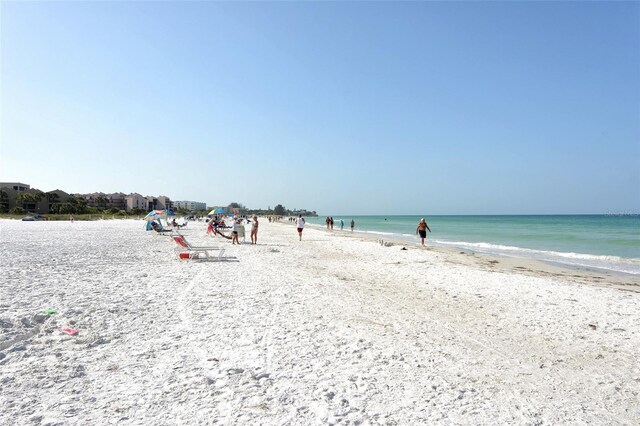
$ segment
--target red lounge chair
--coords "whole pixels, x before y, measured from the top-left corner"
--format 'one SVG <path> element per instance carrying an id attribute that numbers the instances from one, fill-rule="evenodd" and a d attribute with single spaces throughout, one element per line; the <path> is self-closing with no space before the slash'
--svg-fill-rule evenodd
<path id="1" fill-rule="evenodd" d="M 210 253 L 212 251 L 219 251 L 219 256 L 218 254 L 217 259 L 221 258 L 224 252 L 224 248 L 214 247 L 207 247 L 193 246 L 181 235 L 175 235 L 171 237 L 178 245 L 179 257 L 184 257 L 183 254 L 188 254 L 188 258 L 192 259 L 196 259 L 211 258 Z"/>

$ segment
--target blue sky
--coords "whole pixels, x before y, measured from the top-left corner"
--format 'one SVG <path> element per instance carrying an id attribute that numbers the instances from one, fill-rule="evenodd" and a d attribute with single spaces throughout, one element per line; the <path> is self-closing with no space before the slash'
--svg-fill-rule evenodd
<path id="1" fill-rule="evenodd" d="M 46 191 L 58 188 L 71 192 L 131 192 L 218 204 L 240 202 L 255 209 L 280 204 L 290 208 L 307 208 L 323 214 L 503 214 L 640 212 L 640 2 L 1 2 L 1 102 L 0 181 L 20 181 Z"/>

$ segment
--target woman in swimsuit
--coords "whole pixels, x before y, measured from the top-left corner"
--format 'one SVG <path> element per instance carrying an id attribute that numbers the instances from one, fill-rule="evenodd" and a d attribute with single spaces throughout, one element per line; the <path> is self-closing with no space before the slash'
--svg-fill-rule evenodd
<path id="1" fill-rule="evenodd" d="M 251 230 L 251 234 L 250 235 L 252 244 L 257 244 L 257 235 L 259 223 L 258 224 L 258 219 L 256 215 L 254 215 L 252 219 L 253 219 Z"/>

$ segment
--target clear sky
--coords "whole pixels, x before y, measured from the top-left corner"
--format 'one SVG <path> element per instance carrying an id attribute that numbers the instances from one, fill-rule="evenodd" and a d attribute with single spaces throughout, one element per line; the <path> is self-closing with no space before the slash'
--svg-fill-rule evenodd
<path id="1" fill-rule="evenodd" d="M 233 201 L 258 209 L 281 204 L 288 208 L 307 208 L 323 214 L 503 214 L 640 212 L 640 2 L 25 2 L 1 1 L 1 104 L 0 181 L 20 181 L 46 191 L 59 188 L 68 192 L 131 192 L 225 205 Z"/>

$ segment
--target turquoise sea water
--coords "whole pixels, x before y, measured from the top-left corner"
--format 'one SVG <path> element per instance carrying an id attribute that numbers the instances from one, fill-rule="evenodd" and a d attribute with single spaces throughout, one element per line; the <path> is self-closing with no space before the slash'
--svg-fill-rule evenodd
<path id="1" fill-rule="evenodd" d="M 640 275 L 640 215 L 534 215 L 530 216 L 434 216 L 425 217 L 433 233 L 427 233 L 427 244 L 449 246 L 481 253 L 517 257 L 526 257 L 574 266 L 596 268 Z M 344 220 L 344 229 L 348 232 L 351 219 L 355 220 L 355 231 L 404 240 L 408 243 L 420 243 L 415 231 L 420 216 L 334 216 L 334 230 L 340 230 L 340 219 Z M 325 227 L 325 216 L 308 219 L 309 224 Z"/>

